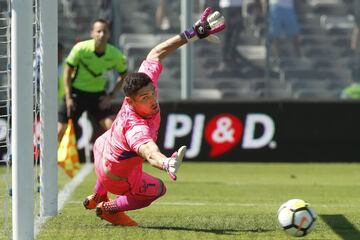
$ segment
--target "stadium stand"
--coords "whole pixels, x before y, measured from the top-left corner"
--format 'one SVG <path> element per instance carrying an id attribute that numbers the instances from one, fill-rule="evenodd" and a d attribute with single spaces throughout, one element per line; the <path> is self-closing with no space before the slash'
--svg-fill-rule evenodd
<path id="1" fill-rule="evenodd" d="M 8 9 L 8 6 L 6 1 L 2 0 L 0 2 L 0 55 L 0 108 L 2 108 L 6 106 L 7 92 L 8 79 L 7 78 L 8 64 L 7 66 L 8 60 L 7 41 L 7 37 L 6 33 L 8 28 L 8 22 L 6 19 L 6 13 L 1 9 Z"/>
<path id="2" fill-rule="evenodd" d="M 340 91 L 353 82 L 350 67 L 354 57 L 349 49 L 350 34 L 355 21 L 352 12 L 354 0 L 306 0 L 299 14 L 301 51 L 302 57 L 297 59 L 290 54 L 290 46 L 286 41 L 281 46 L 281 58 L 276 66 L 270 61 L 270 68 L 266 70 L 265 25 L 260 18 L 255 19 L 248 8 L 244 8 L 244 29 L 241 34 L 237 49 L 238 54 L 232 66 L 221 67 L 219 61 L 221 54 L 221 48 L 203 44 L 195 43 L 194 52 L 196 72 L 194 78 L 193 86 L 197 91 L 201 89 L 206 93 L 207 89 L 220 91 L 221 93 L 199 94 L 193 98 L 229 98 L 233 97 L 245 99 L 264 98 L 322 98 L 321 93 L 326 98 L 332 97 L 337 98 Z M 180 1 L 169 0 L 167 6 L 168 17 L 170 21 L 170 27 L 166 30 L 156 29 L 155 24 L 155 14 L 158 1 L 122 0 L 113 0 L 114 4 L 113 12 L 119 17 L 114 24 L 121 27 L 121 34 L 117 42 L 128 57 L 130 71 L 135 71 L 150 48 L 155 44 L 171 35 L 180 31 Z M 66 47 L 70 47 L 75 41 L 87 37 L 89 22 L 97 16 L 99 5 L 96 0 L 60 0 L 59 5 L 59 39 Z M 159 92 L 164 95 L 160 99 L 180 99 L 180 54 L 176 54 L 164 62 L 167 67 L 159 82 Z M 265 80 L 266 73 L 270 79 Z M 243 1 L 246 3 L 255 1 Z"/>
<path id="3" fill-rule="evenodd" d="M 212 99 L 217 100 L 222 99 L 222 93 L 219 89 L 213 88 L 195 88 L 194 90 L 193 88 L 192 95 L 193 99 Z"/>
<path id="4" fill-rule="evenodd" d="M 293 96 L 295 98 L 303 97 L 314 98 L 322 98 L 321 94 L 324 93 L 324 98 L 335 97 L 340 97 L 337 93 L 352 81 L 351 74 L 348 63 L 351 52 L 349 51 L 350 33 L 354 23 L 353 16 L 349 14 L 349 7 L 351 6 L 340 0 L 328 0 L 322 1 L 308 0 L 306 7 L 303 11 L 304 13 L 301 17 L 301 50 L 304 57 L 300 60 L 291 60 L 287 59 L 280 63 L 280 77 L 282 81 L 290 82 L 294 91 Z"/>
<path id="5" fill-rule="evenodd" d="M 327 90 L 329 91 L 311 89 L 307 89 L 305 90 L 299 90 L 294 92 L 294 98 L 303 99 L 328 99 L 328 100 L 340 98 L 341 96 L 341 90 Z"/>

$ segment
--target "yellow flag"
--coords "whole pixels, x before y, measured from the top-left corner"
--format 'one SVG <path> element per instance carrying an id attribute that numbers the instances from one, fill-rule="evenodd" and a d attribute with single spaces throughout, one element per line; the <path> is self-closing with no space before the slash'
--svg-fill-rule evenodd
<path id="1" fill-rule="evenodd" d="M 76 144 L 76 140 L 73 122 L 69 118 L 67 128 L 58 148 L 58 165 L 65 169 L 66 174 L 72 177 L 78 172 L 80 168 L 79 157 Z"/>

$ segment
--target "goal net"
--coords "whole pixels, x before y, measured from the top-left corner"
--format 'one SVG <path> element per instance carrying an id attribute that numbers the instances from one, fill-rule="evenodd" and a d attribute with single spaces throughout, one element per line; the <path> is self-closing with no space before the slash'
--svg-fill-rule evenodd
<path id="1" fill-rule="evenodd" d="M 8 0 L 0 0 L 0 173 L 2 180 L 0 182 L 2 210 L 0 214 L 0 223 L 3 227 L 1 235 L 5 236 L 9 239 L 33 239 L 36 233 L 36 225 L 41 223 L 43 218 L 57 214 L 57 157 L 56 153 L 57 143 L 56 131 L 57 127 L 57 93 L 57 2 L 36 0 L 30 1 Z"/>
<path id="2" fill-rule="evenodd" d="M 1 181 L 1 201 L 3 204 L 2 219 L 0 222 L 3 227 L 3 233 L 9 238 L 11 234 L 11 231 L 9 221 L 9 216 L 11 213 L 10 197 L 11 193 L 11 184 L 10 155 L 8 154 L 10 145 L 10 73 L 9 67 L 10 63 L 10 21 L 7 1 L 1 1 L 0 4 L 0 54 L 0 151 Z"/>

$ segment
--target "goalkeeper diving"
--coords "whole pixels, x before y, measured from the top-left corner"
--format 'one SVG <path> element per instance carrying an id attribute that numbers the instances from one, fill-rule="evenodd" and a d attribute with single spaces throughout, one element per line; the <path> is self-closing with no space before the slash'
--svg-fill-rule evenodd
<path id="1" fill-rule="evenodd" d="M 169 157 L 161 153 L 156 143 L 158 131 L 160 124 L 160 109 L 158 101 L 158 86 L 157 82 L 162 70 L 161 61 L 181 46 L 199 39 L 204 39 L 216 43 L 220 43 L 220 39 L 214 34 L 225 29 L 224 17 L 218 12 L 212 12 L 212 8 L 206 8 L 197 22 L 190 28 L 182 33 L 172 37 L 157 45 L 150 51 L 136 73 L 130 73 L 126 76 L 123 88 L 125 96 L 122 106 L 109 130 L 99 137 L 96 141 L 93 149 L 95 170 L 97 178 L 93 194 L 84 199 L 83 205 L 87 209 L 96 209 L 96 216 L 115 225 L 128 226 L 135 226 L 139 224 L 124 213 L 124 212 L 146 207 L 167 192 L 163 181 L 150 175 L 142 170 L 142 165 L 146 159 L 154 167 L 167 172 L 172 181 L 176 181 L 178 172 L 186 152 L 186 146 L 182 146 Z M 107 195 L 109 192 L 118 196 L 115 200 L 110 200 Z"/>

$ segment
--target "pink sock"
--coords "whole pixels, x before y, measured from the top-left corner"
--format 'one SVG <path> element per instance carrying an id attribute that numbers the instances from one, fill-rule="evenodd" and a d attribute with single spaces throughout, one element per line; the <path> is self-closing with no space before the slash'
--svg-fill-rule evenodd
<path id="1" fill-rule="evenodd" d="M 102 196 L 107 194 L 107 191 L 106 190 L 100 182 L 101 181 L 97 180 L 96 183 L 95 187 L 94 192 L 99 195 Z"/>
<path id="2" fill-rule="evenodd" d="M 128 196 L 122 195 L 124 196 L 119 196 L 115 201 L 118 208 L 118 211 L 126 211 L 138 209 L 146 207 L 150 205 L 153 201 L 157 199 L 157 197 L 153 198 L 155 199 L 145 200 L 140 200 L 136 199 L 132 196 Z"/>

